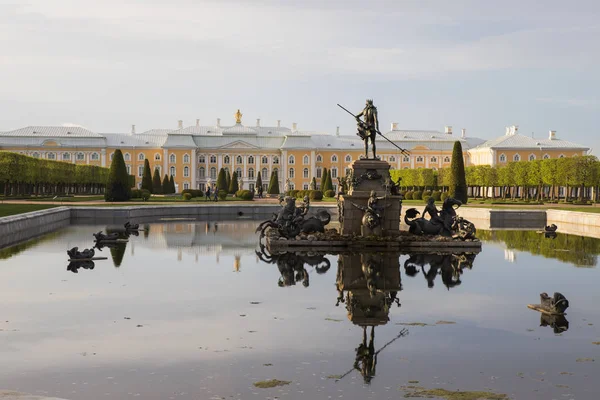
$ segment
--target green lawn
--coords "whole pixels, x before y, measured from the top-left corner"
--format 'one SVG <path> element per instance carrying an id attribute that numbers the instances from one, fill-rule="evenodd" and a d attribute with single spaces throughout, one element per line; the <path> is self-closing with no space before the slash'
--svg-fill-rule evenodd
<path id="1" fill-rule="evenodd" d="M 56 205 L 34 204 L 0 204 L 0 217 L 2 217 L 24 213 L 29 212 L 47 209 L 57 207 Z"/>

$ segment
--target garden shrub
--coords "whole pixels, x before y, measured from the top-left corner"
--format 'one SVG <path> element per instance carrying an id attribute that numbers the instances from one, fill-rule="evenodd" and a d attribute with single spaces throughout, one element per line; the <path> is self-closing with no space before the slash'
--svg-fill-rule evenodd
<path id="1" fill-rule="evenodd" d="M 309 196 L 310 200 L 322 200 L 323 198 L 323 193 L 319 190 L 311 190 Z"/>
<path id="2" fill-rule="evenodd" d="M 192 198 L 192 194 L 188 192 L 187 193 L 183 193 L 182 195 L 184 200 L 186 201 L 190 201 Z"/>
<path id="3" fill-rule="evenodd" d="M 228 193 L 226 190 L 219 190 L 218 195 L 218 199 L 221 200 L 226 200 Z"/>
<path id="4" fill-rule="evenodd" d="M 437 190 L 431 193 L 431 197 L 433 197 L 435 201 L 441 201 L 441 198 L 442 192 Z"/>
<path id="5" fill-rule="evenodd" d="M 325 190 L 324 196 L 328 198 L 332 198 L 335 197 L 335 192 L 332 190 L 327 190 L 326 192 Z"/>

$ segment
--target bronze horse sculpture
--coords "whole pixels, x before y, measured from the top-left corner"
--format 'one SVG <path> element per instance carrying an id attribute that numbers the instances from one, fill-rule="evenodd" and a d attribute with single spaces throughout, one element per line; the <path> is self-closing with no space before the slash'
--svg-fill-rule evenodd
<path id="1" fill-rule="evenodd" d="M 414 208 L 408 209 L 405 214 L 404 221 L 409 227 L 409 232 L 418 235 L 439 235 L 449 237 L 455 237 L 463 240 L 468 239 L 473 239 L 476 232 L 474 225 L 465 219 L 457 216 L 455 209 L 461 206 L 462 202 L 456 199 L 449 197 L 443 202 L 442 209 L 437 218 L 428 220 L 422 217 L 417 218 L 420 213 Z"/>
<path id="2" fill-rule="evenodd" d="M 278 213 L 274 213 L 272 219 L 263 222 L 257 227 L 256 232 L 261 232 L 261 238 L 264 237 L 267 228 L 273 228 L 277 230 L 281 236 L 290 239 L 294 238 L 301 233 L 305 233 L 324 232 L 326 225 L 330 222 L 331 216 L 326 210 L 321 210 L 317 211 L 316 216 L 306 217 L 309 206 L 307 198 L 301 207 L 296 207 L 296 199 L 288 196 L 281 200 L 282 208 Z"/>

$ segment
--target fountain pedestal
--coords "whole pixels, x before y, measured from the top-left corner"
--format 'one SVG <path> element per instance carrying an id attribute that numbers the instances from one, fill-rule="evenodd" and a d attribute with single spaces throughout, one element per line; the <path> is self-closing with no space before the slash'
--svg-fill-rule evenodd
<path id="1" fill-rule="evenodd" d="M 373 159 L 356 160 L 350 167 L 352 171 L 348 183 L 348 193 L 339 197 L 339 218 L 341 225 L 341 234 L 362 233 L 363 226 L 362 221 L 364 213 L 358 206 L 366 208 L 371 191 L 374 191 L 379 198 L 378 205 L 383 207 L 381 226 L 384 235 L 396 235 L 400 230 L 401 196 L 396 196 L 389 194 L 389 185 L 391 181 L 389 172 L 390 166 L 387 162 Z"/>

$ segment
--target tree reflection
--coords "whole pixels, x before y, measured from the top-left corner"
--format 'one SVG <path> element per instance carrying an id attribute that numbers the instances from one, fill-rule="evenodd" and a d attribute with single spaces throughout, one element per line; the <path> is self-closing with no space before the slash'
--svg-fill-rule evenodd
<path id="1" fill-rule="evenodd" d="M 482 241 L 503 242 L 509 250 L 510 249 L 528 252 L 532 254 L 557 259 L 561 261 L 571 263 L 578 267 L 595 267 L 597 263 L 597 255 L 600 254 L 600 239 L 588 237 L 565 234 L 561 233 L 548 235 L 531 231 L 497 230 L 499 231 L 478 231 L 478 236 Z"/>

